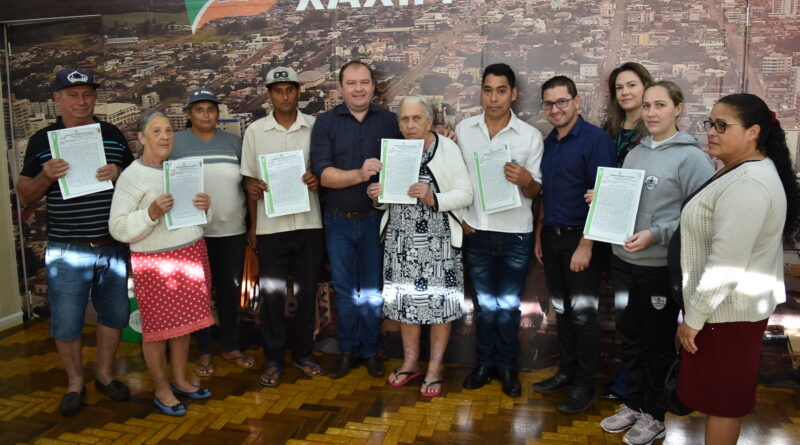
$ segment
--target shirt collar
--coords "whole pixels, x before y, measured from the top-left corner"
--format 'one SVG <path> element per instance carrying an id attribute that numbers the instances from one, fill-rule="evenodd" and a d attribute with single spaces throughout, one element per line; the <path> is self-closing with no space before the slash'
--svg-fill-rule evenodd
<path id="1" fill-rule="evenodd" d="M 579 115 L 578 119 L 569 131 L 568 136 L 574 137 L 578 137 L 581 129 L 585 123 L 581 115 Z M 557 129 L 553 128 L 546 138 L 547 140 L 556 141 L 558 140 L 558 136 Z"/>
<path id="2" fill-rule="evenodd" d="M 295 122 L 291 125 L 289 129 L 287 130 L 281 125 L 277 122 L 274 116 L 274 109 L 266 117 L 263 127 L 264 131 L 277 130 L 281 130 L 289 132 L 300 130 L 299 129 L 304 126 L 310 128 L 311 126 L 308 122 L 304 114 L 298 109 Z"/>
<path id="3" fill-rule="evenodd" d="M 521 131 L 521 121 L 515 114 L 512 109 L 510 110 L 511 116 L 506 126 L 498 132 L 496 136 L 506 131 L 506 129 L 513 130 L 520 135 Z M 480 118 L 473 123 L 473 126 L 477 126 L 488 135 L 488 128 L 485 121 L 485 112 L 480 115 Z"/>
<path id="4" fill-rule="evenodd" d="M 60 115 L 56 117 L 56 121 L 55 123 L 59 129 L 63 129 L 66 128 L 63 119 Z M 94 123 L 100 123 L 101 121 L 97 117 L 93 115 L 92 119 Z M 90 124 L 85 124 L 88 125 Z"/>

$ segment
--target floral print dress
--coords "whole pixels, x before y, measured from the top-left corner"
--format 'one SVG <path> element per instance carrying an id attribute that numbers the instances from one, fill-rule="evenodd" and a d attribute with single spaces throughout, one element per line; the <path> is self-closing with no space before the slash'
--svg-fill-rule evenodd
<path id="1" fill-rule="evenodd" d="M 437 212 L 431 207 L 419 201 L 415 204 L 394 204 L 389 208 L 390 213 L 385 236 L 384 271 L 384 312 L 388 318 L 405 323 L 422 324 L 438 324 L 451 322 L 461 317 L 464 296 L 463 267 L 461 249 L 452 246 L 447 212 Z M 427 164 L 434 155 L 439 141 L 435 141 L 423 154 L 418 181 L 428 184 L 434 194 L 438 191 Z"/>

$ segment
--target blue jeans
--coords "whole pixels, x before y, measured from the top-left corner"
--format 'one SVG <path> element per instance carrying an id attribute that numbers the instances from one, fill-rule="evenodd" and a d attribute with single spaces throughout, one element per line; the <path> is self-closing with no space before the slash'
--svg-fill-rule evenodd
<path id="1" fill-rule="evenodd" d="M 378 338 L 380 330 L 383 299 L 381 292 L 381 273 L 383 253 L 379 237 L 380 214 L 354 221 L 325 210 L 324 215 L 324 228 L 338 315 L 337 324 L 337 338 L 340 351 L 353 353 L 365 357 L 376 355 L 378 348 Z"/>
<path id="2" fill-rule="evenodd" d="M 525 284 L 532 252 L 532 232 L 524 233 L 508 233 L 485 231 L 477 231 L 466 236 L 466 246 L 465 253 L 466 267 L 477 295 L 478 303 L 476 318 L 477 350 L 477 361 L 479 365 L 504 369 L 514 368 L 520 349 L 518 334 L 520 322 L 520 296 Z"/>
<path id="3" fill-rule="evenodd" d="M 48 241 L 45 258 L 48 288 L 48 300 L 51 310 L 51 334 L 56 340 L 67 342 L 80 338 L 84 321 L 84 316 L 90 295 L 100 324 L 115 329 L 122 329 L 128 325 L 129 313 L 129 304 L 127 292 L 127 264 L 128 252 L 126 247 L 119 243 L 115 242 L 99 246 L 92 246 L 52 241 Z"/>

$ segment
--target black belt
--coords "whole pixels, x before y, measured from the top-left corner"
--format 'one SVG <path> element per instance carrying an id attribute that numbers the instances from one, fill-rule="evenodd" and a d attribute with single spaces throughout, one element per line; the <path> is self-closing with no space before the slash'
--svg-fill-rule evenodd
<path id="1" fill-rule="evenodd" d="M 108 238 L 106 239 L 88 242 L 84 242 L 70 241 L 68 243 L 86 246 L 97 247 L 107 245 L 112 243 L 116 241 L 112 238 Z"/>
<path id="2" fill-rule="evenodd" d="M 562 236 L 568 232 L 577 231 L 583 231 L 584 226 L 548 226 L 544 226 L 549 228 L 555 232 L 558 236 Z"/>
<path id="3" fill-rule="evenodd" d="M 328 206 L 324 206 L 324 210 L 347 219 L 354 220 L 359 220 L 373 216 L 378 214 L 380 212 L 377 210 L 371 210 L 364 212 L 350 212 Z"/>

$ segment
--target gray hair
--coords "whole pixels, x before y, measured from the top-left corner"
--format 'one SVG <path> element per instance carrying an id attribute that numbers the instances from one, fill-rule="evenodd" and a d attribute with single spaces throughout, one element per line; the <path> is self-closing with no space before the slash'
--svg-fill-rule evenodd
<path id="1" fill-rule="evenodd" d="M 144 134 L 147 127 L 152 119 L 158 116 L 163 117 L 169 121 L 166 115 L 161 111 L 154 109 L 143 111 L 138 120 L 138 131 Z"/>
<path id="2" fill-rule="evenodd" d="M 433 110 L 429 101 L 426 97 L 422 96 L 406 96 L 399 102 L 398 109 L 398 120 L 399 118 L 399 111 L 402 106 L 407 103 L 416 103 L 422 105 L 426 115 L 432 122 L 434 118 Z"/>

